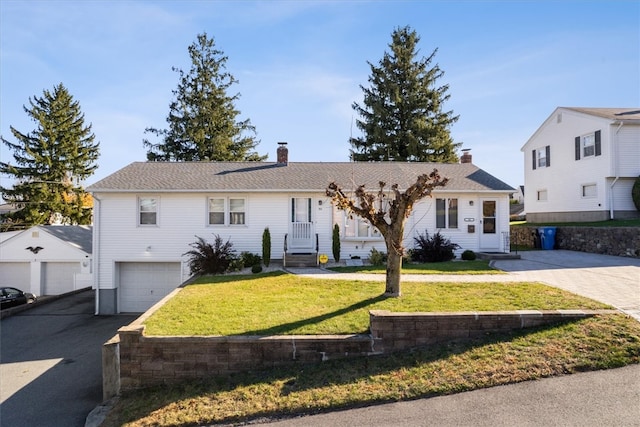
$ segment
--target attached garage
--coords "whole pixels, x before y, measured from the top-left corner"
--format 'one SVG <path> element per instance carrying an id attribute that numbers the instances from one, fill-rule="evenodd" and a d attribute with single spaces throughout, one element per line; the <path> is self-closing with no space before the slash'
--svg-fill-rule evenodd
<path id="1" fill-rule="evenodd" d="M 119 312 L 143 312 L 147 310 L 181 284 L 181 262 L 118 262 L 116 266 L 119 288 Z"/>
<path id="2" fill-rule="evenodd" d="M 7 286 L 12 286 L 26 291 L 30 290 L 30 262 L 0 262 L 0 284 Z"/>
<path id="3" fill-rule="evenodd" d="M 42 280 L 43 286 L 42 295 L 57 295 L 66 293 L 74 290 L 75 277 L 76 273 L 81 273 L 81 264 L 78 262 L 42 262 Z"/>

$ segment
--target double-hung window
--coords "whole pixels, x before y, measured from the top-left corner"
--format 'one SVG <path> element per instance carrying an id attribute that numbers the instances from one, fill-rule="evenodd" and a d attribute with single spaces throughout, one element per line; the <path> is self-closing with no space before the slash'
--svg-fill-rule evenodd
<path id="1" fill-rule="evenodd" d="M 590 184 L 585 184 L 581 186 L 581 197 L 584 198 L 593 198 L 597 197 L 597 185 L 594 183 Z"/>
<path id="2" fill-rule="evenodd" d="M 378 229 L 365 219 L 358 217 L 354 215 L 351 216 L 347 214 L 345 217 L 345 238 L 381 238 L 381 235 Z"/>
<path id="3" fill-rule="evenodd" d="M 458 198 L 453 198 L 447 199 L 441 198 L 436 198 L 436 228 L 458 228 Z"/>
<path id="4" fill-rule="evenodd" d="M 575 160 L 580 160 L 581 158 L 585 158 L 599 156 L 601 155 L 601 131 L 600 130 L 584 135 L 575 137 Z"/>
<path id="5" fill-rule="evenodd" d="M 152 226 L 157 225 L 158 201 L 158 199 L 154 197 L 138 197 L 138 225 L 143 226 Z"/>
<path id="6" fill-rule="evenodd" d="M 533 150 L 532 153 L 532 157 L 533 161 L 532 166 L 533 169 L 541 168 L 550 167 L 550 146 L 546 146 L 541 148 Z"/>
<path id="7" fill-rule="evenodd" d="M 246 225 L 246 199 L 242 198 L 235 198 L 213 197 L 208 199 L 208 225 L 220 226 L 241 225 Z"/>
<path id="8" fill-rule="evenodd" d="M 245 225 L 245 199 L 237 198 L 229 198 L 229 225 Z"/>

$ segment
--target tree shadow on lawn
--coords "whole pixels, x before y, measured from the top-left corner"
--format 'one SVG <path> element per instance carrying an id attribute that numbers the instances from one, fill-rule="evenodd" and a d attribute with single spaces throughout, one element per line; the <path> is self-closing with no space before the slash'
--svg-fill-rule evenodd
<path id="1" fill-rule="evenodd" d="M 292 274 L 281 270 L 269 271 L 271 272 L 242 274 L 231 273 L 218 275 L 203 275 L 196 277 L 182 285 L 182 287 L 204 285 L 209 285 L 219 283 L 224 283 L 242 280 L 243 281 L 262 279 L 266 277 L 276 277 L 284 275 L 288 275 Z"/>
<path id="2" fill-rule="evenodd" d="M 337 317 L 344 315 L 350 312 L 363 309 L 389 298 L 389 297 L 382 294 L 381 295 L 363 300 L 335 311 L 304 319 L 292 322 L 286 323 L 263 329 L 244 332 L 242 335 L 256 336 L 286 335 L 292 331 L 305 326 L 312 325 Z M 363 331 L 360 333 L 365 333 L 368 331 Z"/>
<path id="3" fill-rule="evenodd" d="M 354 384 L 370 379 L 440 361 L 487 346 L 509 342 L 528 335 L 552 329 L 561 325 L 581 321 L 575 320 L 550 325 L 504 333 L 491 333 L 479 338 L 456 340 L 391 354 L 326 361 L 321 363 L 304 363 L 275 367 L 269 370 L 253 371 L 187 381 L 169 386 L 152 387 L 146 391 L 151 395 L 145 400 L 155 402 L 149 409 L 150 413 L 174 402 L 198 398 L 202 396 L 230 392 L 237 388 L 256 387 L 266 384 L 281 384 L 279 394 L 284 398 L 292 394 L 327 387 Z M 273 420 L 331 412 L 399 401 L 405 401 L 451 394 L 482 388 L 535 379 L 541 376 L 549 376 L 594 369 L 590 366 L 572 367 L 561 363 L 558 372 L 554 371 L 545 375 L 525 372 L 518 378 L 499 377 L 494 379 L 495 372 L 477 373 L 484 376 L 481 381 L 464 379 L 459 383 L 446 382 L 423 391 L 405 389 L 393 396 L 386 392 L 384 384 L 379 384 L 380 394 L 372 393 L 359 400 L 346 399 L 342 402 L 315 405 L 315 400 L 299 407 L 260 411 L 247 415 L 234 415 L 220 419 L 204 420 L 205 423 L 220 424 Z M 459 374 L 447 372 L 443 376 L 452 375 L 456 380 L 460 378 Z M 494 356 L 488 356 L 498 364 L 499 360 Z M 140 391 L 129 392 L 134 395 Z"/>

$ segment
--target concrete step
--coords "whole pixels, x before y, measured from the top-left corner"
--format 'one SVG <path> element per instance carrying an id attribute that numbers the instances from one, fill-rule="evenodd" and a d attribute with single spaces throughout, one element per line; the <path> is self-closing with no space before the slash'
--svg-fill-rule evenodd
<path id="1" fill-rule="evenodd" d="M 318 265 L 317 253 L 314 252 L 310 253 L 298 253 L 288 252 L 285 253 L 284 266 L 287 267 L 314 267 Z"/>
<path id="2" fill-rule="evenodd" d="M 476 254 L 478 259 L 489 260 L 495 260 L 516 259 L 521 259 L 521 255 L 511 252 L 512 253 L 492 252 L 477 252 Z"/>

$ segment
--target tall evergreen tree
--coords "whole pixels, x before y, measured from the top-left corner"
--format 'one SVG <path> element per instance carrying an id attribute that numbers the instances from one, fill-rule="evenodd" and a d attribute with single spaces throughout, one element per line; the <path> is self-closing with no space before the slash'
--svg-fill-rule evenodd
<path id="1" fill-rule="evenodd" d="M 85 125 L 79 102 L 75 101 L 61 82 L 52 91 L 44 90 L 42 97 L 29 98 L 29 107 L 23 106 L 24 110 L 31 119 L 37 123 L 37 127 L 33 132 L 25 134 L 10 126 L 10 129 L 17 142 L 13 143 L 2 137 L 2 141 L 13 153 L 14 162 L 0 162 L 0 173 L 13 177 L 14 183 L 12 187 L 0 186 L 3 197 L 7 202 L 14 204 L 19 210 L 9 216 L 15 224 L 30 226 L 60 221 L 65 224 L 90 224 L 92 216 L 92 205 L 90 196 L 80 183 L 93 174 L 98 167 L 99 147 L 91 130 L 91 125 Z"/>
<path id="2" fill-rule="evenodd" d="M 361 118 L 356 121 L 356 125 L 363 133 L 363 137 L 351 138 L 351 159 L 357 161 L 412 161 L 450 163 L 458 160 L 456 150 L 462 143 L 454 143 L 449 131 L 450 126 L 458 120 L 458 116 L 454 116 L 452 111 L 443 111 L 443 103 L 449 99 L 448 85 L 436 86 L 436 82 L 444 74 L 437 64 L 431 67 L 437 48 L 428 57 L 417 60 L 417 45 L 420 39 L 416 32 L 405 26 L 392 32 L 391 53 L 385 52 L 378 66 L 368 62 L 372 72 L 369 78 L 370 88 L 360 86 L 364 93 L 364 104 L 353 103 L 352 107 Z"/>
<path id="3" fill-rule="evenodd" d="M 170 111 L 167 117 L 168 129 L 148 128 L 144 131 L 162 139 L 156 144 L 144 138 L 143 145 L 148 149 L 147 159 L 151 161 L 257 161 L 264 160 L 267 156 L 261 156 L 254 151 L 259 142 L 255 137 L 256 131 L 250 120 L 236 121 L 240 111 L 234 107 L 234 102 L 239 99 L 240 93 L 231 96 L 226 93 L 237 80 L 226 69 L 227 56 L 221 51 L 215 48 L 215 41 L 204 33 L 198 35 L 196 40 L 188 49 L 191 60 L 191 67 L 188 73 L 178 68 L 173 68 L 180 76 L 178 87 L 172 92 L 175 98 L 170 104 Z"/>

